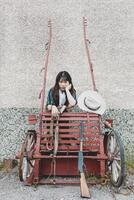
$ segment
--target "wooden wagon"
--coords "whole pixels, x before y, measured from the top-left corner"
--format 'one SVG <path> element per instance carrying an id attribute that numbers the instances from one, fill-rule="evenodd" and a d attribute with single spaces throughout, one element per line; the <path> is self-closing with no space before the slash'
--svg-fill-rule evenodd
<path id="1" fill-rule="evenodd" d="M 41 111 L 36 115 L 29 115 L 28 120 L 30 125 L 37 124 L 38 129 L 28 130 L 26 137 L 17 156 L 19 160 L 19 174 L 20 180 L 24 182 L 26 185 L 39 184 L 80 184 L 79 175 L 79 164 L 78 160 L 81 140 L 80 132 L 83 131 L 83 139 L 82 137 L 83 145 L 83 160 L 84 158 L 83 170 L 87 176 L 93 175 L 103 177 L 107 174 L 109 174 L 111 182 L 114 186 L 119 187 L 123 182 L 125 175 L 125 160 L 123 144 L 119 135 L 112 127 L 112 119 L 103 120 L 99 114 L 84 112 L 65 112 L 60 115 L 58 119 L 53 119 L 50 112 L 44 111 L 44 102 L 46 78 L 48 60 L 51 42 L 52 32 L 51 21 L 49 21 L 49 41 L 47 44 L 47 50 L 43 86 L 41 104 Z M 88 45 L 89 41 L 86 35 L 86 19 L 83 17 L 84 39 L 88 58 L 90 71 L 92 76 L 93 85 L 93 89 L 96 90 L 95 82 L 94 80 L 92 64 L 90 60 Z M 81 123 L 83 128 L 81 131 Z"/>

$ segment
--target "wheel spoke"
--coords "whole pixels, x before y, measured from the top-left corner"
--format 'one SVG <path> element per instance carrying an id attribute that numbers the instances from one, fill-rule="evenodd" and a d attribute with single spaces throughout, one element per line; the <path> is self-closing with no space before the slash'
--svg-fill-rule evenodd
<path id="1" fill-rule="evenodd" d="M 111 135 L 110 140 L 111 138 L 110 143 L 111 141 L 110 146 L 110 152 L 113 153 L 113 137 Z"/>
<path id="2" fill-rule="evenodd" d="M 22 169 L 23 175 L 23 179 L 25 182 L 28 172 L 28 163 L 26 158 L 24 156 L 23 161 Z"/>
<path id="3" fill-rule="evenodd" d="M 116 146 L 116 139 L 114 135 L 112 136 L 113 138 L 113 151 L 112 154 L 115 150 Z"/>
<path id="4" fill-rule="evenodd" d="M 116 161 L 118 160 L 114 160 L 114 161 L 116 165 L 120 172 L 121 169 L 121 167 L 120 164 Z"/>
<path id="5" fill-rule="evenodd" d="M 35 162 L 35 160 L 30 161 L 32 162 L 32 165 L 31 167 L 30 165 L 30 175 L 32 173 L 33 169 L 33 167 L 32 166 L 34 166 Z"/>
<path id="6" fill-rule="evenodd" d="M 31 150 L 35 142 L 33 139 L 33 141 L 30 145 L 30 148 Z"/>
<path id="7" fill-rule="evenodd" d="M 117 141 L 115 147 L 114 151 L 114 155 L 118 155 L 116 154 L 120 153 L 119 143 L 118 145 Z"/>
<path id="8" fill-rule="evenodd" d="M 30 165 L 28 161 L 27 160 L 28 164 L 27 177 L 31 176 L 30 175 Z"/>
<path id="9" fill-rule="evenodd" d="M 121 161 L 121 158 L 119 157 L 114 157 L 114 160 L 119 161 Z"/>
<path id="10" fill-rule="evenodd" d="M 33 137 L 32 135 L 31 138 L 29 134 L 27 142 L 27 149 L 26 147 L 27 151 L 30 151 L 30 147 L 32 143 Z"/>
<path id="11" fill-rule="evenodd" d="M 117 168 L 117 167 L 114 161 L 113 160 L 112 167 L 112 173 L 113 179 L 116 183 L 117 182 L 119 175 Z"/>
<path id="12" fill-rule="evenodd" d="M 111 138 L 111 153 L 114 153 L 116 146 L 116 139 L 114 135 L 112 135 Z"/>
<path id="13" fill-rule="evenodd" d="M 116 180 L 116 176 L 114 168 L 114 164 L 112 164 L 112 175 L 114 182 Z"/>

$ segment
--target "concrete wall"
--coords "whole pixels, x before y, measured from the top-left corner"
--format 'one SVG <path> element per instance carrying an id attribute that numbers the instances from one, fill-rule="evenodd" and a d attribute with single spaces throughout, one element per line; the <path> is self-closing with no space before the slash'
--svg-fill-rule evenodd
<path id="1" fill-rule="evenodd" d="M 134 0 L 93 0 L 40 0 L 36 1 L 32 0 L 0 0 L 0 109 L 1 116 L 0 149 L 0 159 L 9 156 L 14 156 L 17 149 L 22 138 L 22 133 L 25 128 L 25 113 L 29 113 L 34 107 L 37 112 L 40 105 L 38 95 L 42 85 L 43 74 L 39 75 L 40 70 L 44 65 L 45 44 L 48 38 L 47 22 L 50 17 L 52 20 L 53 34 L 52 45 L 48 69 L 47 84 L 47 90 L 54 84 L 55 76 L 60 70 L 66 70 L 70 72 L 78 95 L 83 91 L 92 87 L 91 78 L 88 74 L 88 64 L 83 40 L 82 17 L 86 16 L 88 20 L 88 33 L 91 43 L 90 47 L 96 82 L 98 90 L 106 100 L 109 113 L 115 119 L 119 118 L 122 126 L 127 130 L 123 137 L 124 143 L 127 144 L 129 140 L 133 147 L 134 141 L 134 130 L 132 117 L 134 113 L 134 95 L 133 91 L 134 85 L 134 58 L 133 54 L 134 50 L 134 16 L 133 12 L 134 8 Z M 127 118 L 124 118 L 124 109 L 126 114 Z M 10 135 L 10 139 L 5 138 Z M 21 124 L 19 127 L 18 119 Z M 9 121 L 11 124 L 6 125 Z M 8 145 L 10 141 L 10 148 Z"/>

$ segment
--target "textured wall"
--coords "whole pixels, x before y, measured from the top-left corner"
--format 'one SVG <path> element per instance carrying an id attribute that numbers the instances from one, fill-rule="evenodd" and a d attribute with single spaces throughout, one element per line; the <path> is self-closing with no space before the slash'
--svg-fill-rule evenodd
<path id="1" fill-rule="evenodd" d="M 52 19 L 53 34 L 52 45 L 48 69 L 47 84 L 47 91 L 54 83 L 55 75 L 61 70 L 68 70 L 72 76 L 74 84 L 78 95 L 83 91 L 92 87 L 91 78 L 88 74 L 88 69 L 86 53 L 84 47 L 82 24 L 82 17 L 86 16 L 88 20 L 88 33 L 91 43 L 90 47 L 96 82 L 98 89 L 106 100 L 107 104 L 107 109 L 110 109 L 108 115 L 112 115 L 116 122 L 124 131 L 122 136 L 126 146 L 129 142 L 133 145 L 134 138 L 133 134 L 134 130 L 133 119 L 132 120 L 134 105 L 134 95 L 133 91 L 134 85 L 134 58 L 133 54 L 134 50 L 134 28 L 133 24 L 134 20 L 134 0 L 93 0 L 40 0 L 36 1 L 32 0 L 0 0 L 0 91 L 0 112 L 1 116 L 0 137 L 0 159 L 7 156 L 12 156 L 17 149 L 27 128 L 25 116 L 35 107 L 34 112 L 38 110 L 40 103 L 38 99 L 38 95 L 42 85 L 43 76 L 39 74 L 40 70 L 44 65 L 45 43 L 47 42 L 48 34 L 47 24 L 48 18 Z"/>
<path id="2" fill-rule="evenodd" d="M 88 32 L 91 43 L 91 54 L 95 75 L 97 85 L 100 92 L 106 99 L 108 107 L 113 108 L 134 108 L 134 95 L 133 91 L 134 85 L 133 76 L 134 78 L 134 72 L 133 68 L 134 64 L 134 25 L 133 27 L 134 16 L 133 12 L 134 8 L 134 0 L 96 0 L 92 1 L 88 0 L 40 0 L 36 1 L 32 0 L 1 0 L 0 3 L 0 85 L 0 95 L 1 93 L 0 104 L 1 107 L 38 107 L 39 103 L 37 98 L 41 85 L 42 76 L 39 75 L 40 70 L 44 65 L 45 42 L 46 44 L 48 36 L 47 27 L 47 21 L 49 17 L 52 19 L 53 29 L 53 36 L 48 73 L 48 85 L 47 89 L 54 84 L 55 74 L 64 68 L 69 71 L 73 78 L 75 87 L 79 93 L 91 86 L 90 76 L 88 74 L 87 60 L 83 40 L 82 17 L 86 16 L 88 20 Z"/>

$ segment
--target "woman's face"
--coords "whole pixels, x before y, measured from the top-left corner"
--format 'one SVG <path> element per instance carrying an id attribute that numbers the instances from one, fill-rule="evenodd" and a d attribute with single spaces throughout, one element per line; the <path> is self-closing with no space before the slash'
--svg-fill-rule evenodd
<path id="1" fill-rule="evenodd" d="M 59 82 L 59 86 L 60 90 L 64 91 L 67 86 L 69 85 L 69 81 L 64 80 L 60 80 Z"/>

